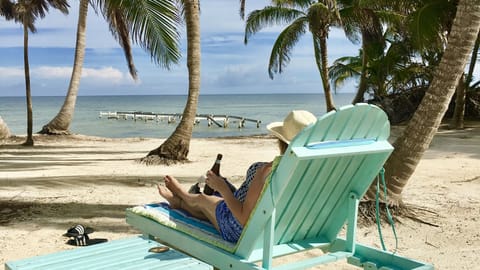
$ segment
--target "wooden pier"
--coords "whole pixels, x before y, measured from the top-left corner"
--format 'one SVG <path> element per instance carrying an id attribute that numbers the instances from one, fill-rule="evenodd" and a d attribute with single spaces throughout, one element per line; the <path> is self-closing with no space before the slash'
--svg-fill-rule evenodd
<path id="1" fill-rule="evenodd" d="M 164 122 L 166 121 L 168 124 L 175 123 L 182 118 L 182 114 L 174 113 L 157 113 L 153 112 L 131 111 L 120 111 L 116 112 L 99 112 L 99 118 L 105 117 L 108 119 L 119 119 L 128 120 L 130 119 L 135 121 L 139 120 L 147 122 L 149 121 Z M 229 127 L 231 123 L 237 124 L 237 128 L 244 128 L 246 122 L 251 122 L 255 123 L 257 128 L 260 128 L 261 121 L 259 120 L 237 116 L 222 114 L 223 115 L 209 114 L 196 114 L 194 125 L 198 125 L 201 121 L 206 121 L 208 126 L 216 125 L 216 126 L 225 128 Z"/>

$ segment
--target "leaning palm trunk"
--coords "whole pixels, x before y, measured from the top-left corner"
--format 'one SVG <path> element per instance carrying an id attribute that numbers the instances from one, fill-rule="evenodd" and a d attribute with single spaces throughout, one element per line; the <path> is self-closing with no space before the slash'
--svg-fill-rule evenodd
<path id="1" fill-rule="evenodd" d="M 186 161 L 189 149 L 196 113 L 200 88 L 200 62 L 201 58 L 200 49 L 200 27 L 199 4 L 199 0 L 185 0 L 184 3 L 187 37 L 187 65 L 189 77 L 189 89 L 187 102 L 180 122 L 171 136 L 157 148 L 149 152 L 148 155 L 141 160 L 147 164 L 158 163 L 162 163 L 167 164 L 179 161 Z"/>
<path id="2" fill-rule="evenodd" d="M 28 28 L 25 14 L 23 19 L 24 41 L 24 64 L 25 80 L 26 92 L 27 114 L 27 136 L 26 140 L 22 145 L 29 146 L 34 146 L 33 135 L 33 113 L 31 93 L 30 76 L 29 64 L 28 49 Z"/>
<path id="3" fill-rule="evenodd" d="M 436 132 L 447 109 L 461 75 L 462 75 L 471 51 L 480 28 L 480 0 L 459 0 L 457 11 L 453 24 L 447 46 L 440 63 L 435 72 L 433 80 L 421 103 L 403 133 L 394 144 L 395 150 L 385 164 L 388 193 L 389 191 L 390 204 L 397 205 L 402 204 L 401 193 L 415 169 L 423 154 L 429 146 Z M 367 199 L 374 199 L 376 185 L 372 185 L 366 196 Z"/>
<path id="4" fill-rule="evenodd" d="M 39 133 L 46 134 L 70 134 L 69 127 L 72 121 L 76 104 L 76 100 L 79 88 L 85 53 L 86 41 L 86 25 L 89 1 L 87 0 L 81 0 L 80 2 L 78 23 L 77 28 L 76 46 L 75 53 L 74 64 L 70 81 L 69 87 L 65 101 L 58 114 L 46 125 L 42 129 Z"/>
<path id="5" fill-rule="evenodd" d="M 466 98 L 466 91 L 468 88 L 468 84 L 465 80 L 465 76 L 461 76 L 461 77 L 457 86 L 456 91 L 455 104 L 453 116 L 450 123 L 449 127 L 453 129 L 463 129 L 464 127 L 465 104 Z"/>
<path id="6" fill-rule="evenodd" d="M 479 32 L 472 52 L 468 72 L 464 83 L 460 85 L 457 88 L 454 112 L 450 125 L 450 128 L 455 129 L 463 129 L 464 127 L 465 106 L 466 100 L 466 95 L 472 81 L 474 71 L 477 59 L 480 42 L 480 32 Z"/>

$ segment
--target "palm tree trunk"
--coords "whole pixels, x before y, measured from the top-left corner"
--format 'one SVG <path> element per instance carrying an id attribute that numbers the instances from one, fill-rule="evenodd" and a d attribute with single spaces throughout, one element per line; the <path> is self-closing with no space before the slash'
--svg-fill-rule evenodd
<path id="1" fill-rule="evenodd" d="M 464 116 L 465 110 L 466 92 L 467 88 L 468 90 L 468 85 L 466 81 L 465 80 L 465 76 L 461 76 L 461 77 L 457 86 L 456 91 L 455 103 L 454 112 L 451 121 L 449 125 L 449 128 L 454 129 L 463 129 L 464 127 Z"/>
<path id="2" fill-rule="evenodd" d="M 28 51 L 28 29 L 26 19 L 26 15 L 24 15 L 23 23 L 24 41 L 24 62 L 25 80 L 26 92 L 27 114 L 27 136 L 26 140 L 22 145 L 29 146 L 34 146 L 33 135 L 33 114 L 31 93 L 30 78 L 29 64 Z"/>
<path id="3" fill-rule="evenodd" d="M 187 102 L 183 112 L 182 118 L 172 135 L 157 148 L 149 152 L 147 156 L 141 162 L 150 163 L 164 163 L 168 164 L 174 162 L 187 160 L 189 149 L 197 108 L 200 89 L 200 72 L 201 62 L 200 27 L 199 0 L 184 0 L 185 17 L 187 34 L 187 65 L 189 76 L 189 89 Z"/>
<path id="4" fill-rule="evenodd" d="M 86 41 L 86 25 L 89 1 L 87 0 L 81 0 L 79 5 L 79 16 L 77 26 L 76 46 L 75 53 L 74 64 L 67 95 L 62 107 L 57 115 L 46 125 L 42 129 L 39 133 L 46 134 L 70 134 L 69 127 L 72 122 L 80 83 L 81 76 L 85 53 Z"/>
<path id="5" fill-rule="evenodd" d="M 323 86 L 327 112 L 335 110 L 335 106 L 331 92 L 331 90 L 328 73 L 328 65 L 327 48 L 326 35 L 325 35 L 317 31 L 316 32 L 312 32 L 313 36 L 315 57 L 317 67 L 319 71 Z"/>
<path id="6" fill-rule="evenodd" d="M 450 128 L 455 129 L 463 129 L 464 127 L 465 104 L 466 100 L 466 96 L 467 92 L 470 87 L 472 80 L 478 54 L 480 43 L 480 32 L 479 32 L 472 52 L 468 72 L 464 83 L 462 82 L 457 89 L 454 113 L 450 124 Z"/>
<path id="7" fill-rule="evenodd" d="M 364 95 L 367 89 L 367 81 L 366 74 L 367 70 L 368 56 L 365 44 L 365 38 L 362 38 L 362 46 L 363 50 L 362 59 L 362 68 L 360 77 L 359 86 L 356 94 L 352 102 L 352 104 L 354 104 L 359 103 L 364 101 Z"/>
<path id="8" fill-rule="evenodd" d="M 334 110 L 335 110 L 335 107 L 332 94 L 331 91 L 330 83 L 328 73 L 328 66 L 327 45 L 327 39 L 325 38 L 320 38 L 321 57 L 322 63 L 322 82 L 324 87 L 324 91 L 327 110 L 327 112 Z"/>
<path id="9" fill-rule="evenodd" d="M 401 204 L 401 193 L 415 169 L 423 154 L 428 147 L 436 132 L 447 109 L 461 75 L 462 75 L 471 51 L 480 28 L 480 0 L 460 0 L 457 7 L 457 12 L 453 24 L 447 46 L 440 63 L 435 72 L 433 80 L 421 103 L 403 133 L 394 144 L 395 150 L 385 164 L 387 184 L 391 204 L 397 205 Z M 366 198 L 373 199 L 375 194 L 375 185 L 372 185 L 367 193 Z"/>

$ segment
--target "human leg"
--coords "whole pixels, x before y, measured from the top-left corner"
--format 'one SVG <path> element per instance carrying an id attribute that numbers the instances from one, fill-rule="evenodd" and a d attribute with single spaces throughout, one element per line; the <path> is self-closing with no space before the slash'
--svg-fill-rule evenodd
<path id="1" fill-rule="evenodd" d="M 218 229 L 218 225 L 216 220 L 216 216 L 215 212 L 217 204 L 223 199 L 215 196 L 210 196 L 203 194 L 191 194 L 182 189 L 182 188 L 178 181 L 173 177 L 167 175 L 163 178 L 166 186 L 171 192 L 173 196 L 180 198 L 182 203 L 181 208 L 186 210 L 194 216 L 198 218 L 205 219 L 209 221 Z"/>
<path id="2" fill-rule="evenodd" d="M 170 205 L 171 209 L 181 209 L 185 210 L 191 214 L 195 217 L 204 220 L 208 220 L 208 218 L 202 212 L 197 209 L 194 209 L 190 207 L 179 197 L 173 194 L 168 188 L 158 185 L 157 184 L 158 191 L 161 196 L 162 197 L 167 200 Z"/>
<path id="3" fill-rule="evenodd" d="M 167 200 L 170 205 L 171 208 L 174 209 L 180 209 L 181 207 L 181 199 L 178 197 L 173 195 L 173 194 L 170 190 L 165 187 L 161 186 L 157 184 L 157 188 L 160 195 L 162 197 Z"/>

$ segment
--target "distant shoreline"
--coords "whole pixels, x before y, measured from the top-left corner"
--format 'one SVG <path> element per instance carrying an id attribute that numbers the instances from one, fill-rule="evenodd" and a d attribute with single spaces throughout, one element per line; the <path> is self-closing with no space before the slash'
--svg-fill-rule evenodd
<path id="1" fill-rule="evenodd" d="M 166 140 L 167 138 L 141 137 L 115 138 L 96 136 L 85 135 L 81 134 L 59 135 L 51 135 L 37 134 L 33 134 L 34 141 L 48 142 L 55 141 L 113 141 L 133 141 L 156 140 Z M 268 134 L 262 134 L 258 135 L 251 135 L 235 136 L 213 137 L 192 138 L 192 139 L 205 140 L 231 140 L 254 139 L 275 139 L 275 136 Z M 9 137 L 4 139 L 5 144 L 11 144 L 22 143 L 26 138 L 26 134 L 22 135 L 12 135 Z M 0 142 L 0 147 L 2 145 Z"/>
<path id="2" fill-rule="evenodd" d="M 293 93 L 212 93 L 200 94 L 200 97 L 205 96 L 233 96 L 238 95 L 242 96 L 255 95 L 275 95 L 273 96 L 280 95 L 323 95 L 323 93 L 309 93 L 311 92 L 304 93 L 300 93 L 297 92 Z M 138 95 L 132 94 L 123 94 L 101 95 L 78 95 L 78 97 L 108 97 L 121 96 L 125 97 L 142 96 L 168 96 L 187 97 L 189 94 L 170 94 L 139 94 Z M 56 97 L 54 98 L 61 97 L 66 97 L 63 95 L 33 95 L 32 98 L 43 97 L 41 98 Z M 25 95 L 8 96 L 4 96 L 0 95 L 0 98 L 25 98 Z M 356 94 L 352 92 L 343 92 L 341 93 L 334 93 L 333 96 L 340 95 L 348 95 L 350 96 Z"/>

